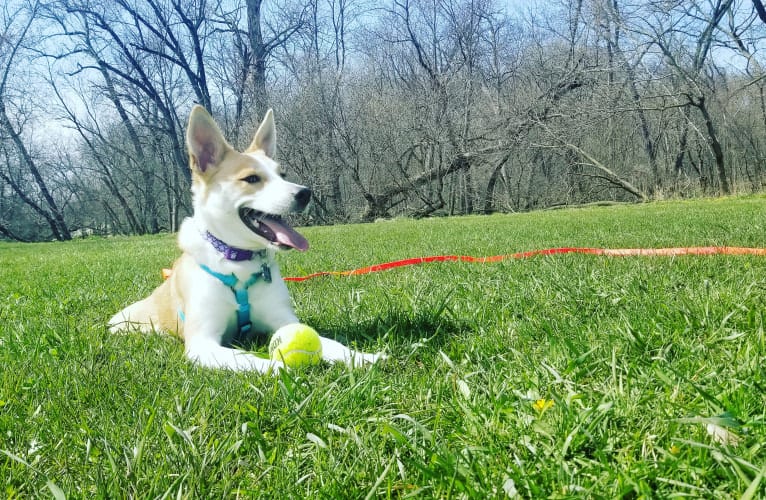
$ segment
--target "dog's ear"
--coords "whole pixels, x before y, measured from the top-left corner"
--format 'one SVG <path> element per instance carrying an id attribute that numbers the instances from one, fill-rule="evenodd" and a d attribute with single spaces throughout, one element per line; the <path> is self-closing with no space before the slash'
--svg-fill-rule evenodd
<path id="1" fill-rule="evenodd" d="M 266 113 L 256 133 L 252 142 L 246 152 L 253 152 L 259 150 L 263 150 L 268 157 L 273 159 L 275 157 L 276 149 L 276 133 L 273 116 L 273 112 L 270 108 Z"/>
<path id="2" fill-rule="evenodd" d="M 187 146 L 189 151 L 191 168 L 203 174 L 211 167 L 219 163 L 231 147 L 227 142 L 216 123 L 203 106 L 195 105 L 191 111 L 186 136 Z"/>

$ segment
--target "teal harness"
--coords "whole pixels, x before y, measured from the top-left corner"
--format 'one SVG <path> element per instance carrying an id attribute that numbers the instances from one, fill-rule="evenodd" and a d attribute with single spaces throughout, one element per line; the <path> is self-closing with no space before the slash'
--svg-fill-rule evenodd
<path id="1" fill-rule="evenodd" d="M 238 333 L 237 338 L 241 339 L 245 339 L 252 329 L 252 323 L 250 319 L 250 305 L 248 297 L 248 289 L 257 282 L 262 279 L 265 283 L 271 283 L 272 280 L 271 271 L 268 265 L 264 262 L 261 266 L 260 271 L 253 273 L 245 282 L 240 282 L 239 278 L 234 274 L 224 274 L 216 272 L 204 264 L 200 264 L 200 268 L 218 280 L 226 286 L 233 292 L 237 305 L 236 313 L 237 317 Z M 181 321 L 185 321 L 185 316 L 184 312 L 179 310 L 179 316 Z"/>
<path id="2" fill-rule="evenodd" d="M 208 231 L 202 236 L 228 261 L 243 261 L 250 260 L 257 256 L 261 258 L 262 262 L 260 270 L 254 273 L 245 281 L 241 283 L 235 274 L 224 274 L 216 272 L 204 264 L 200 264 L 201 269 L 220 281 L 233 292 L 237 305 L 236 316 L 237 314 L 238 335 L 235 337 L 243 341 L 252 330 L 252 323 L 250 319 L 250 305 L 248 297 L 248 289 L 261 279 L 266 283 L 272 283 L 272 277 L 270 268 L 266 262 L 266 250 L 256 251 L 232 247 L 216 237 Z M 178 310 L 180 321 L 185 322 L 185 315 L 183 310 Z"/>
<path id="3" fill-rule="evenodd" d="M 232 290 L 237 304 L 237 321 L 239 338 L 243 338 L 247 336 L 252 329 L 252 324 L 250 318 L 250 305 L 248 297 L 248 289 L 261 279 L 266 283 L 271 283 L 272 280 L 270 268 L 265 262 L 261 267 L 260 271 L 254 273 L 242 284 L 234 273 L 227 275 L 214 271 L 204 264 L 199 265 L 206 272 L 220 281 Z"/>

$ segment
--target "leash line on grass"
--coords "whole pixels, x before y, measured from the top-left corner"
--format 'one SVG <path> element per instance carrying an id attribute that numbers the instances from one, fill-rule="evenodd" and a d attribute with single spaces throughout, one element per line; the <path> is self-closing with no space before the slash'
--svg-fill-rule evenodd
<path id="1" fill-rule="evenodd" d="M 737 247 L 727 246 L 708 246 L 704 247 L 641 248 L 610 249 L 602 248 L 574 247 L 563 247 L 537 250 L 485 257 L 477 257 L 462 255 L 446 255 L 410 258 L 373 265 L 345 271 L 323 271 L 297 277 L 284 277 L 285 281 L 299 282 L 322 276 L 350 276 L 367 274 L 396 268 L 435 262 L 449 262 L 492 263 L 514 259 L 524 259 L 532 257 L 576 253 L 603 256 L 623 257 L 634 256 L 677 256 L 692 255 L 696 256 L 717 255 L 743 255 L 766 256 L 766 248 Z"/>

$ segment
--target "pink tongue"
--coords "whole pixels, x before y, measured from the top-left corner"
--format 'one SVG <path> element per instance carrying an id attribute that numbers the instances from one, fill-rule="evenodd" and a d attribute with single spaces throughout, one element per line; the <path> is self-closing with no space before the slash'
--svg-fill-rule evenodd
<path id="1" fill-rule="evenodd" d="M 270 218 L 265 218 L 260 221 L 267 225 L 271 231 L 275 234 L 276 240 L 280 244 L 294 248 L 300 251 L 306 251 L 309 247 L 308 241 L 301 235 L 284 222 L 283 221 Z"/>

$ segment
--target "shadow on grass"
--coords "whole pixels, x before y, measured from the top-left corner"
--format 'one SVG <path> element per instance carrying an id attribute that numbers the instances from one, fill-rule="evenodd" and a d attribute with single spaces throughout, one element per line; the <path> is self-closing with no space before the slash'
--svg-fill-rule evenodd
<path id="1" fill-rule="evenodd" d="M 430 343 L 437 347 L 446 342 L 451 336 L 467 330 L 467 326 L 461 322 L 443 318 L 417 317 L 391 315 L 376 318 L 357 324 L 352 328 L 350 327 L 324 330 L 323 334 L 346 344 L 361 343 L 376 343 L 379 339 L 394 344 L 415 342 L 425 339 L 429 339 Z"/>

